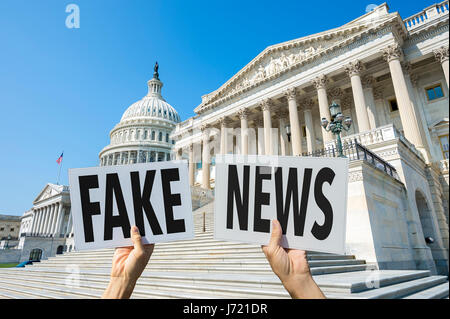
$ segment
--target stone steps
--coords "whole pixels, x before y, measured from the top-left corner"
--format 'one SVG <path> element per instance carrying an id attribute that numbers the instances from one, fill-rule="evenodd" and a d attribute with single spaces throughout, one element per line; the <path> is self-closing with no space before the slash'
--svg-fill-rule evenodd
<path id="1" fill-rule="evenodd" d="M 406 296 L 405 299 L 448 299 L 449 293 L 449 282 L 447 281 L 441 284 L 422 291 L 417 292 L 413 294 Z"/>
<path id="2" fill-rule="evenodd" d="M 245 260 L 239 259 L 231 260 L 225 259 L 220 261 L 214 260 L 199 260 L 193 259 L 181 260 L 163 260 L 151 259 L 147 267 L 149 270 L 153 267 L 171 267 L 179 265 L 180 266 L 203 266 L 207 269 L 213 266 L 223 266 L 227 267 L 231 266 L 236 267 L 261 266 L 266 268 L 270 266 L 266 259 L 259 258 L 255 260 Z M 342 260 L 311 260 L 309 264 L 311 268 L 318 267 L 332 266 L 349 265 L 356 265 L 365 264 L 365 260 L 347 259 Z M 75 262 L 71 261 L 71 264 L 74 264 L 80 267 L 104 267 L 106 261 L 83 261 Z M 64 261 L 59 261 L 57 262 L 51 262 L 41 263 L 38 267 L 59 267 L 68 263 Z M 112 261 L 110 259 L 107 263 Z"/>
<path id="3" fill-rule="evenodd" d="M 242 254 L 216 254 L 208 255 L 200 254 L 194 258 L 191 254 L 179 255 L 175 256 L 167 253 L 162 254 L 154 253 L 151 258 L 152 261 L 175 260 L 186 262 L 193 262 L 199 260 L 219 261 L 230 260 L 244 260 Z M 52 257 L 47 260 L 43 260 L 40 264 L 53 263 L 73 263 L 89 261 L 90 262 L 111 262 L 112 256 L 103 257 L 93 256 L 80 257 L 78 256 L 70 256 L 66 256 L 56 257 Z M 308 260 L 354 260 L 356 256 L 350 255 L 308 255 Z M 264 254 L 260 251 L 258 252 L 248 252 L 244 255 L 246 260 L 266 260 Z"/>
<path id="4" fill-rule="evenodd" d="M 422 291 L 436 286 L 446 282 L 448 278 L 445 276 L 431 276 L 422 278 L 404 282 L 394 285 L 390 285 L 385 287 L 381 287 L 376 289 L 367 290 L 362 292 L 349 294 L 345 297 L 350 298 L 379 299 L 396 299 L 408 296 L 409 295 L 418 293 Z M 448 296 L 448 290 L 447 293 Z"/>
<path id="5" fill-rule="evenodd" d="M 288 293 L 283 289 L 266 289 L 247 287 L 225 287 L 218 285 L 204 285 L 197 283 L 193 284 L 164 282 L 152 282 L 140 280 L 135 290 L 135 293 L 150 291 L 165 295 L 190 294 L 188 295 L 197 294 L 197 298 L 201 295 L 202 297 L 227 298 L 233 297 L 244 298 L 284 298 L 288 297 Z M 91 278 L 88 280 L 84 279 L 80 285 L 81 288 L 98 289 L 101 293 L 106 287 L 110 278 L 106 277 L 95 279 Z M 43 286 L 48 287 L 48 278 L 36 277 L 27 277 L 27 281 L 35 286 L 39 287 Z M 53 286 L 65 286 L 65 278 L 56 279 L 52 277 L 52 281 Z M 20 276 L 12 276 L 8 276 L 9 282 L 15 283 L 23 278 Z"/>
<path id="6" fill-rule="evenodd" d="M 189 240 L 157 244 L 151 259 L 139 280 L 132 296 L 134 298 L 222 298 L 290 298 L 277 276 L 273 274 L 260 246 L 215 240 L 213 234 L 213 203 L 194 211 L 195 238 Z M 368 264 L 352 255 L 337 255 L 314 252 L 308 252 L 310 267 L 315 280 L 328 298 L 448 298 L 448 283 L 444 276 L 431 276 L 429 271 L 409 270 L 377 270 L 375 266 Z M 109 275 L 114 249 L 102 249 L 93 251 L 76 251 L 56 256 L 24 268 L 0 269 L 0 298 L 48 298 L 55 299 L 78 298 L 97 298 L 101 296 L 109 280 Z M 79 278 L 79 286 L 68 285 L 67 280 L 77 274 Z M 206 211 L 206 231 L 203 232 L 203 211 Z"/>

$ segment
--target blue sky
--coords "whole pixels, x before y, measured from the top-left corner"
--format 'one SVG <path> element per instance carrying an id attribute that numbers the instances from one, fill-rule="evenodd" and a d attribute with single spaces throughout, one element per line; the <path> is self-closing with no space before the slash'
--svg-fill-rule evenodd
<path id="1" fill-rule="evenodd" d="M 152 77 L 154 61 L 160 64 L 160 79 L 164 82 L 163 97 L 176 108 L 183 120 L 193 115 L 193 110 L 200 102 L 201 96 L 216 89 L 249 62 L 267 46 L 340 26 L 364 14 L 367 5 L 383 3 L 374 1 L 265 1 L 213 1 L 75 0 L 71 1 L 51 0 L 40 1 L 0 0 L 0 214 L 20 215 L 32 206 L 32 202 L 47 182 L 56 182 L 58 171 L 56 160 L 64 149 L 64 157 L 60 183 L 68 184 L 67 168 L 98 166 L 98 153 L 109 141 L 109 132 L 120 119 L 127 107 L 147 94 L 146 81 Z M 422 0 L 392 0 L 387 2 L 391 12 L 398 11 L 404 19 L 435 2 Z M 72 2 L 80 7 L 80 29 L 68 29 L 65 25 L 67 14 L 64 8 Z"/>

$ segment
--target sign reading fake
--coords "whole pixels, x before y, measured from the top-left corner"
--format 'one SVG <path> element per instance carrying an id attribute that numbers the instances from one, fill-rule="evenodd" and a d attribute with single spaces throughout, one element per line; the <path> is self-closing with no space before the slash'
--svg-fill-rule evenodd
<path id="1" fill-rule="evenodd" d="M 194 238 L 191 196 L 186 161 L 173 161 L 136 164 L 123 166 L 109 166 L 73 169 L 69 169 L 69 181 L 75 245 L 78 250 L 107 248 L 125 246 L 132 246 L 130 235 L 130 226 L 135 225 L 139 228 L 144 244 Z"/>
<path id="2" fill-rule="evenodd" d="M 215 238 L 220 239 L 266 245 L 269 243 L 272 219 L 279 219 L 283 232 L 282 247 L 345 254 L 345 237 L 348 171 L 348 158 L 322 158 L 302 157 L 221 155 L 216 157 L 215 214 Z"/>

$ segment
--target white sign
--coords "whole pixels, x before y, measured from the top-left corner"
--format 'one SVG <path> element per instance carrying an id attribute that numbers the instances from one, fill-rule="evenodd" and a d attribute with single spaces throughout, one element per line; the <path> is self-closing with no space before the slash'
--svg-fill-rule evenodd
<path id="1" fill-rule="evenodd" d="M 170 161 L 165 162 L 143 163 L 139 164 L 69 169 L 69 181 L 75 245 L 77 250 L 107 248 L 125 246 L 132 246 L 130 235 L 130 227 L 135 224 L 139 229 L 145 244 L 194 238 L 192 206 L 187 167 L 187 161 Z"/>
<path id="2" fill-rule="evenodd" d="M 265 245 L 269 243 L 272 219 L 279 219 L 283 232 L 282 247 L 341 254 L 345 253 L 345 236 L 348 176 L 348 158 L 329 158 L 270 156 L 242 156 L 229 154 L 216 156 L 215 207 L 215 238 L 221 240 L 237 241 Z"/>

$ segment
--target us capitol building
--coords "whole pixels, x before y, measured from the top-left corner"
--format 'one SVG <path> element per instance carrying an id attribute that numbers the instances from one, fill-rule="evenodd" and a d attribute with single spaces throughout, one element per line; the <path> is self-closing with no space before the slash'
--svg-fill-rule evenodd
<path id="1" fill-rule="evenodd" d="M 111 165 L 122 165 L 136 163 L 171 160 L 171 148 L 175 142 L 170 138 L 170 133 L 180 121 L 177 111 L 168 103 L 164 99 L 161 93 L 163 85 L 159 78 L 159 66 L 156 62 L 153 78 L 148 81 L 148 92 L 146 96 L 131 105 L 124 113 L 120 121 L 110 132 L 110 144 L 100 151 L 99 158 L 100 166 Z M 16 248 L 8 251 L 9 255 L 3 257 L 0 251 L 0 262 L 11 262 L 40 259 L 73 250 L 74 246 L 69 187 L 48 183 L 33 201 L 33 207 L 21 217 L 20 237 Z"/>
<path id="2" fill-rule="evenodd" d="M 111 142 L 99 153 L 100 165 L 114 165 L 172 159 L 188 159 L 191 188 L 204 196 L 213 197 L 215 176 L 215 154 L 245 154 L 304 156 L 337 156 L 336 136 L 322 128 L 323 120 L 333 120 L 329 105 L 336 102 L 345 118 L 354 120 L 349 130 L 341 134 L 344 152 L 350 160 L 348 194 L 346 253 L 354 255 L 381 269 L 427 269 L 433 274 L 448 274 L 449 232 L 448 228 L 449 110 L 449 13 L 448 0 L 429 7 L 406 19 L 382 4 L 360 17 L 340 27 L 268 47 L 216 90 L 203 96 L 201 103 L 194 110 L 196 115 L 182 122 L 177 113 L 162 97 L 157 65 L 153 77 L 148 83 L 149 92 L 143 99 L 131 105 L 110 133 Z M 32 209 L 23 215 L 19 247 L 22 251 L 20 260 L 26 260 L 40 253 L 42 258 L 74 249 L 68 186 L 47 184 L 34 201 Z"/>

